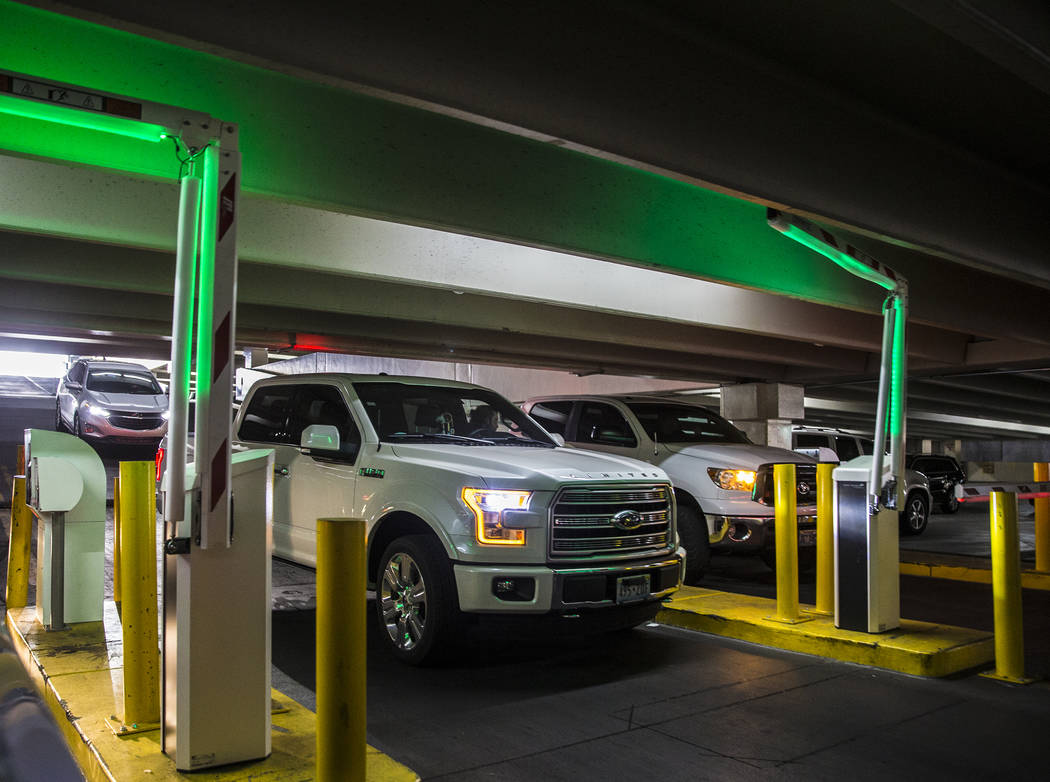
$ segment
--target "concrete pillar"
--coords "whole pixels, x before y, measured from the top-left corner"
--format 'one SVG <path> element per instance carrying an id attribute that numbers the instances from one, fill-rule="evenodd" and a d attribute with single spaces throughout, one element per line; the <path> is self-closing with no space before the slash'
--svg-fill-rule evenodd
<path id="1" fill-rule="evenodd" d="M 250 347 L 243 350 L 244 362 L 245 368 L 255 368 L 269 363 L 268 352 L 267 348 Z"/>
<path id="2" fill-rule="evenodd" d="M 776 383 L 750 383 L 721 386 L 721 415 L 730 420 L 754 442 L 759 444 L 790 449 L 793 420 L 804 420 L 804 391 L 802 386 Z"/>

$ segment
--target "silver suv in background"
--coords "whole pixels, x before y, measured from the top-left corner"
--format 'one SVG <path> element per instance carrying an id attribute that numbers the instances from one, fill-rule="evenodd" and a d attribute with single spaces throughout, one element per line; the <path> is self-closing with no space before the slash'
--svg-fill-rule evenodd
<path id="1" fill-rule="evenodd" d="M 797 427 L 792 432 L 792 447 L 799 452 L 815 456 L 822 461 L 828 461 L 828 451 L 833 452 L 834 460 L 845 463 L 861 455 L 872 455 L 874 448 L 873 438 L 839 429 L 814 427 Z M 932 503 L 930 483 L 925 475 L 913 469 L 906 468 L 904 476 L 906 493 L 904 507 L 899 513 L 900 531 L 902 535 L 914 536 L 922 534 L 927 527 Z"/>
<path id="2" fill-rule="evenodd" d="M 139 444 L 156 444 L 167 432 L 168 397 L 154 375 L 145 367 L 135 363 L 81 359 L 74 362 L 59 383 L 56 396 L 56 431 L 68 431 L 84 440 Z"/>

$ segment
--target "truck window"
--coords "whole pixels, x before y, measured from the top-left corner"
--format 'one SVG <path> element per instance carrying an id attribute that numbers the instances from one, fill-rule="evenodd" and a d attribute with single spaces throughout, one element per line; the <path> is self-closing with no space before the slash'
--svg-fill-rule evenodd
<path id="1" fill-rule="evenodd" d="M 815 448 L 828 447 L 828 440 L 827 436 L 822 434 L 802 433 L 795 434 L 795 447 L 800 448 Z"/>
<path id="2" fill-rule="evenodd" d="M 298 445 L 299 441 L 291 433 L 289 420 L 293 407 L 296 386 L 289 385 L 258 386 L 249 402 L 238 432 L 238 438 L 245 441 L 267 443 Z"/>
<path id="3" fill-rule="evenodd" d="M 295 413 L 291 418 L 289 430 L 297 446 L 301 440 L 302 431 L 309 425 L 334 425 L 340 433 L 340 444 L 339 455 L 353 461 L 359 451 L 361 440 L 360 433 L 340 392 L 333 386 L 317 384 L 300 386 L 295 405 Z"/>
<path id="4" fill-rule="evenodd" d="M 628 406 L 635 415 L 647 434 L 656 442 L 691 443 L 734 443 L 745 444 L 750 442 L 745 435 L 718 414 L 704 408 L 692 405 L 642 402 L 632 402 Z"/>
<path id="5" fill-rule="evenodd" d="M 572 401 L 548 401 L 534 403 L 529 414 L 541 424 L 548 432 L 565 435 L 569 416 L 572 406 Z"/>
<path id="6" fill-rule="evenodd" d="M 624 416 L 611 405 L 595 402 L 583 402 L 577 427 L 576 442 L 600 444 L 623 447 L 637 447 L 637 440 Z"/>
<path id="7" fill-rule="evenodd" d="M 835 436 L 835 449 L 840 461 L 843 462 L 849 461 L 860 455 L 858 446 L 854 438 L 849 436 Z"/>

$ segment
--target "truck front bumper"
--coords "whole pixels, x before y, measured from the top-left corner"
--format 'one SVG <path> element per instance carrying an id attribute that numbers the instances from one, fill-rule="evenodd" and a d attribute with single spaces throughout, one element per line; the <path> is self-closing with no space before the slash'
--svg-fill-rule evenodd
<path id="1" fill-rule="evenodd" d="M 538 614 L 555 611 L 570 612 L 574 610 L 626 606 L 635 603 L 656 601 L 671 594 L 680 587 L 685 559 L 683 549 L 674 554 L 596 567 L 576 566 L 554 567 L 547 565 L 525 566 L 494 566 L 453 563 L 460 610 L 473 613 Z M 618 595 L 622 579 L 648 575 L 648 593 L 640 597 L 634 590 L 630 596 Z"/>
<path id="2" fill-rule="evenodd" d="M 715 534 L 711 539 L 711 548 L 723 551 L 745 551 L 756 552 L 774 543 L 774 516 L 720 516 L 714 515 L 710 517 L 714 524 Z M 797 515 L 798 542 L 799 548 L 811 548 L 815 546 L 816 514 L 806 513 Z"/>

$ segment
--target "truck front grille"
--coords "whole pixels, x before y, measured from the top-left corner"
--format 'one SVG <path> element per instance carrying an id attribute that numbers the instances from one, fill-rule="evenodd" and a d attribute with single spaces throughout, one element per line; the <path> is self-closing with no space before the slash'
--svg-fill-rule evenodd
<path id="1" fill-rule="evenodd" d="M 599 486 L 576 486 L 562 490 L 553 501 L 551 514 L 550 557 L 585 557 L 591 555 L 617 555 L 630 556 L 665 551 L 672 546 L 673 524 L 673 501 L 670 488 L 665 485 L 647 484 L 615 487 Z"/>

